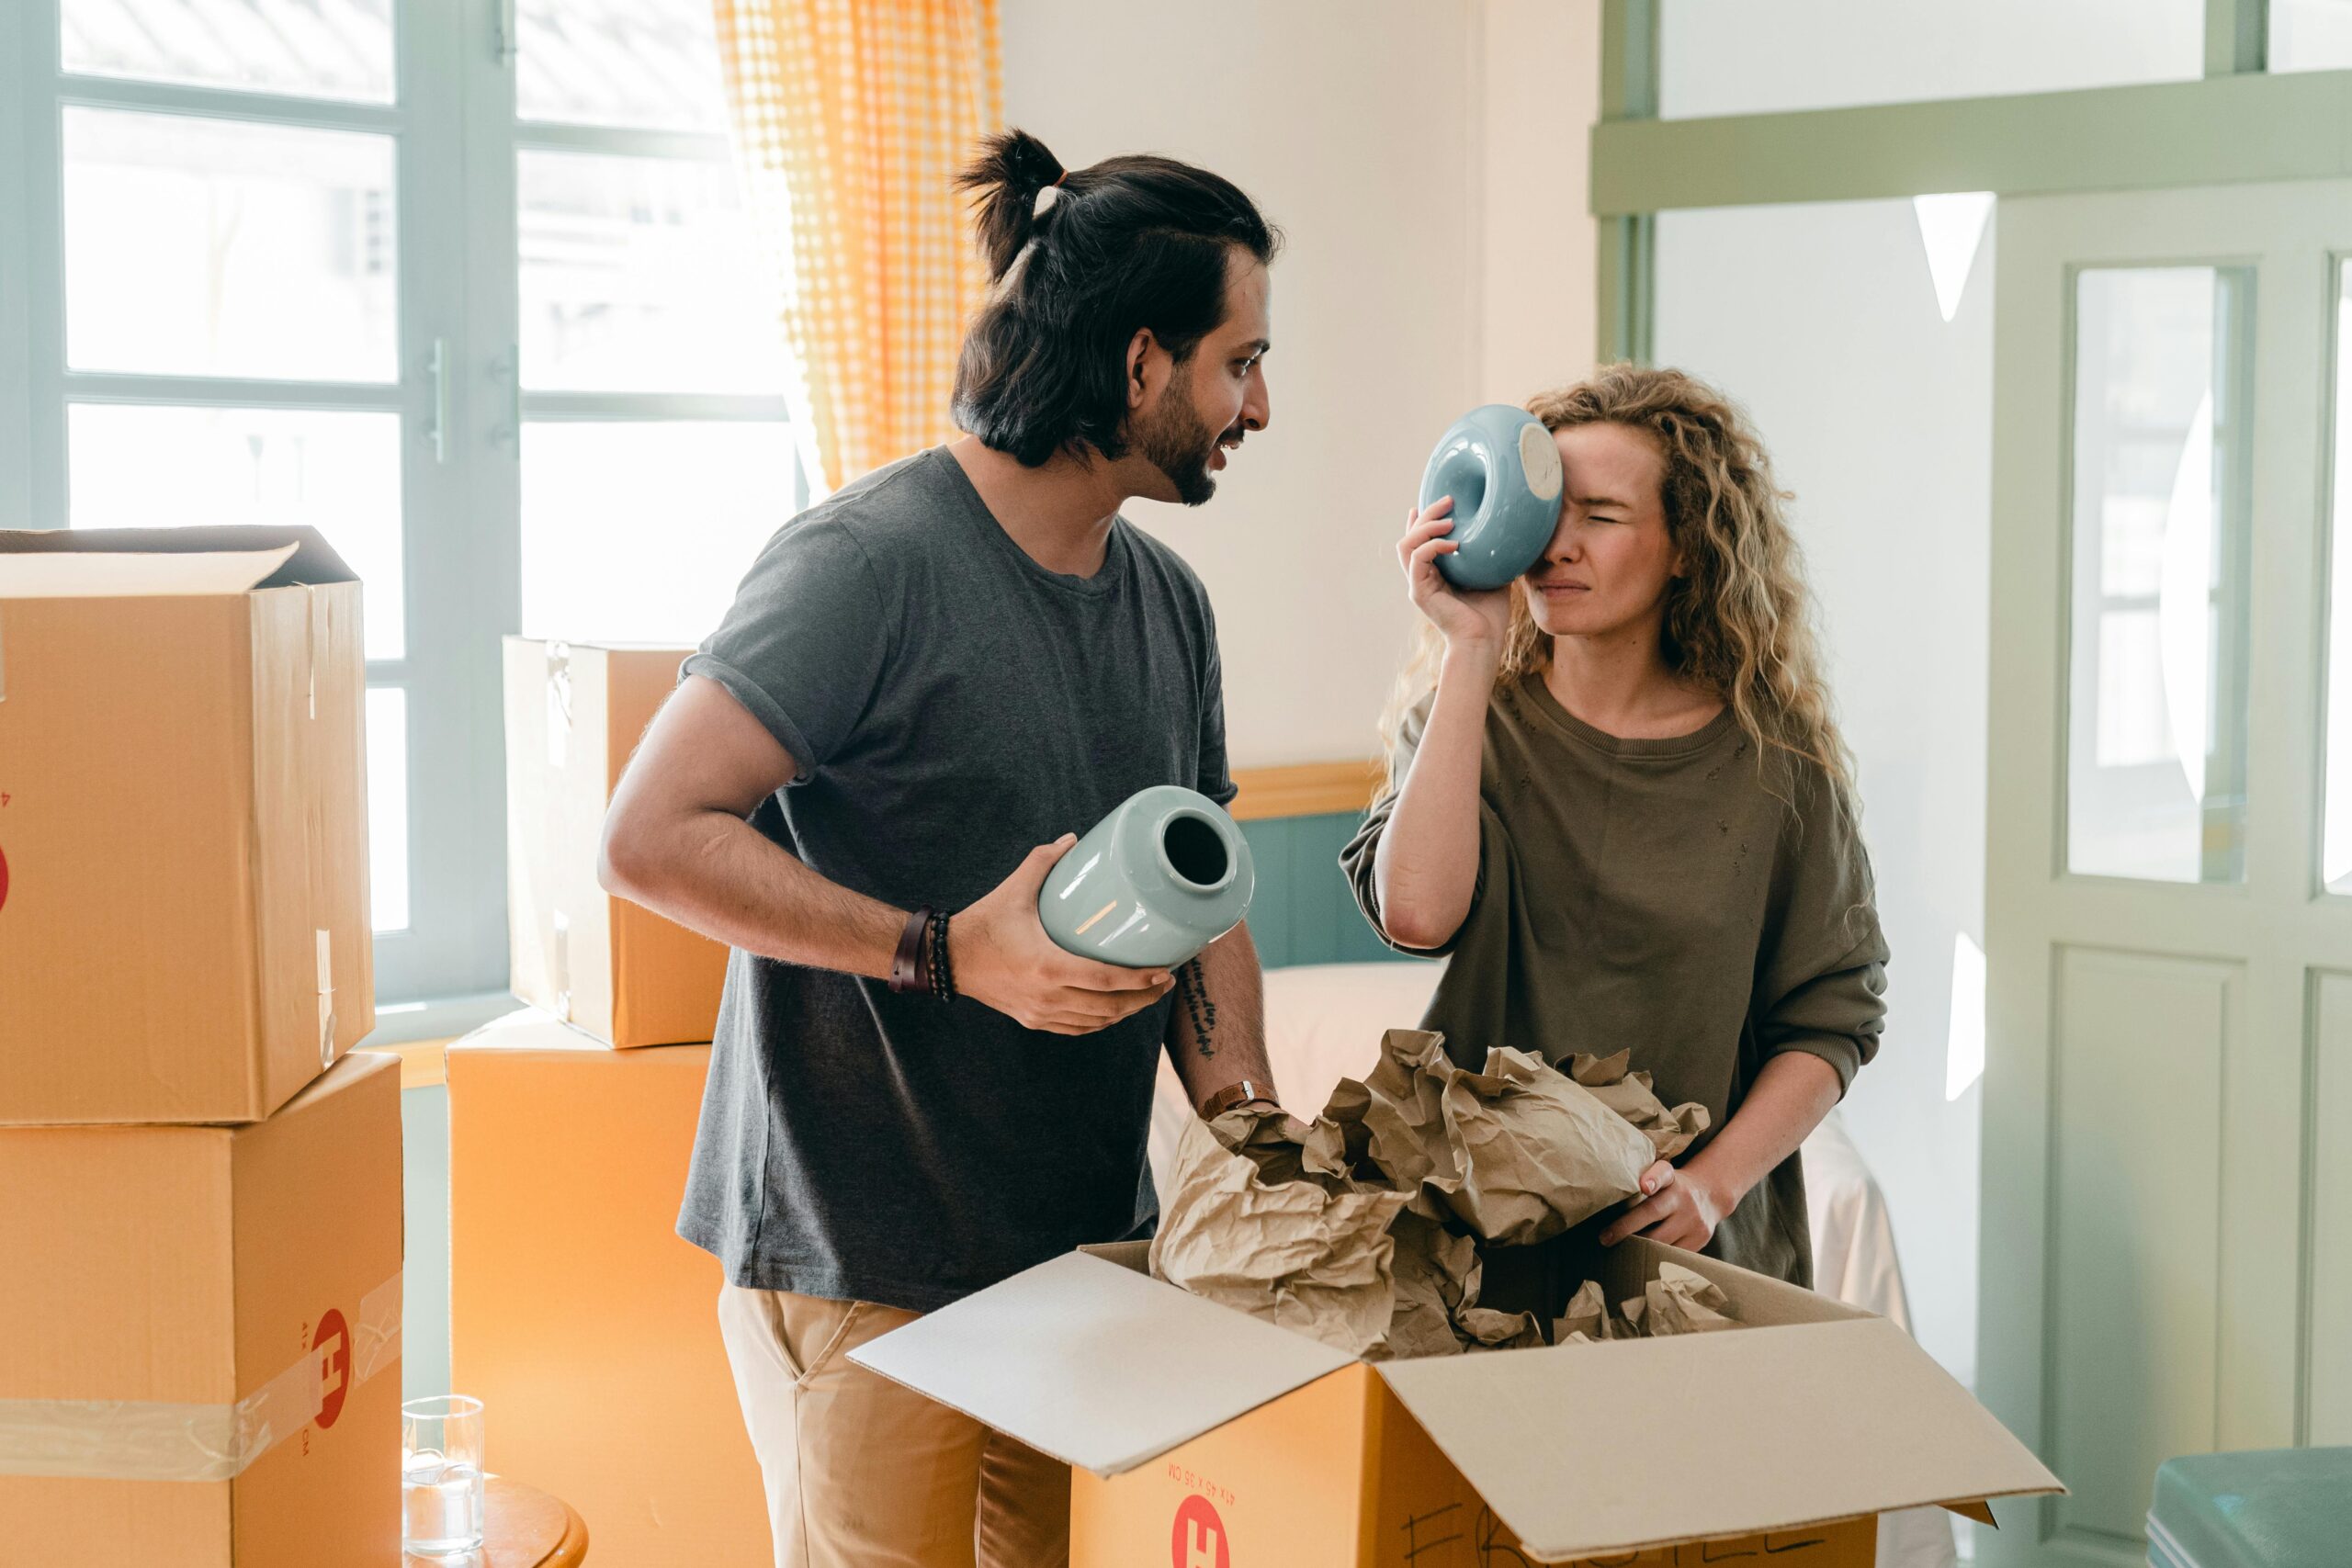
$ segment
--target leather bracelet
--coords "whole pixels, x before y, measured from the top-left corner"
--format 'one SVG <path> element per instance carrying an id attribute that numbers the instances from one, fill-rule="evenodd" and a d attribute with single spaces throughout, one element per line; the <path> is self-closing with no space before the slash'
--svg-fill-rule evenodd
<path id="1" fill-rule="evenodd" d="M 894 952 L 888 981 L 890 991 L 901 994 L 922 992 L 930 989 L 930 981 L 923 972 L 924 938 L 932 921 L 932 910 L 926 907 L 916 909 L 910 917 L 899 936 Z"/>

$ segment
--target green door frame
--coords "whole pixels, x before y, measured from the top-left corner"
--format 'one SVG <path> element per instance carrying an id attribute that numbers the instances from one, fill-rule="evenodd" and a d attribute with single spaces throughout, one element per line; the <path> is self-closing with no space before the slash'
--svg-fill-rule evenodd
<path id="1" fill-rule="evenodd" d="M 2337 177 L 2352 175 L 2352 71 L 2267 73 L 2267 0 L 2206 0 L 2205 78 L 2196 81 L 1792 112 L 1668 120 L 1658 118 L 1660 0 L 1602 0 L 1601 117 L 1590 134 L 1590 209 L 1598 220 L 1598 344 L 1601 359 L 1648 360 L 1653 336 L 1655 214 L 1682 209 L 1894 198 L 1961 190 L 2015 196 Z"/>

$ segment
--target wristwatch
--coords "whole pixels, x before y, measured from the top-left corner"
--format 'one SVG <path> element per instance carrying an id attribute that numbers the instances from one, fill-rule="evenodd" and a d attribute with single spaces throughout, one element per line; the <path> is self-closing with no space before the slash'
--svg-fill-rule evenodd
<path id="1" fill-rule="evenodd" d="M 1244 1079 L 1216 1090 L 1197 1108 L 1202 1120 L 1211 1120 L 1236 1107 L 1253 1102 L 1261 1102 L 1272 1105 L 1278 1104 L 1269 1088 L 1261 1088 L 1250 1080 Z"/>

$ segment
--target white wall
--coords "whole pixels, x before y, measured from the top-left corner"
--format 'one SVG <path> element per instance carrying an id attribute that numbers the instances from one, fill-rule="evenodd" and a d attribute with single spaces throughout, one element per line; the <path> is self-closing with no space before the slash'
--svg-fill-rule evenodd
<path id="1" fill-rule="evenodd" d="M 1833 686 L 1846 737 L 1856 754 L 1883 921 L 1892 948 L 1888 1027 L 1878 1060 L 1860 1074 L 1843 1111 L 1848 1128 L 1886 1191 L 1921 1343 L 1965 1382 L 1974 1367 L 1979 1089 L 1944 1098 L 1955 934 L 1983 939 L 1993 265 L 1989 227 L 1953 322 L 1942 321 L 1908 200 L 1664 214 L 1658 233 L 1657 358 L 1708 378 L 1748 408 L 1775 462 L 1824 617 Z"/>
<path id="2" fill-rule="evenodd" d="M 1003 0 L 1005 121 L 1033 131 L 1073 167 L 1120 152 L 1154 151 L 1200 163 L 1242 185 L 1289 236 L 1274 272 L 1271 426 L 1247 445 L 1204 509 L 1136 504 L 1129 515 L 1172 543 L 1204 576 L 1219 615 L 1232 761 L 1243 767 L 1366 756 L 1412 617 L 1390 550 L 1435 437 L 1468 406 L 1580 375 L 1590 359 L 1593 248 L 1586 209 L 1584 133 L 1597 82 L 1596 6 L 1526 0 L 1202 0 L 1181 6 L 1106 5 L 1098 0 Z"/>

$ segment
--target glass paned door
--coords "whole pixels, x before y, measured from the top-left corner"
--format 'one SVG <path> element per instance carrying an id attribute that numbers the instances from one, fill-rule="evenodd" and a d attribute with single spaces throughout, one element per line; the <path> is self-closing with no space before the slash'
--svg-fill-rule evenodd
<path id="1" fill-rule="evenodd" d="M 2352 183 L 2314 183 L 2005 200 L 1997 261 L 1986 907 L 1987 987 L 1978 1393 L 2071 1487 L 1976 1540 L 1985 1568 L 2139 1568 L 2154 1469 L 2174 1454 L 2348 1440 L 2352 1360 L 2337 1348 L 2352 1314 L 2352 1167 L 2331 1131 L 2352 1112 L 2352 901 L 2326 891 L 2337 779 L 2324 732 L 2346 592 L 2328 598 L 2329 392 L 2344 381 L 2328 351 L 2342 302 L 2338 257 L 2352 250 Z"/>

